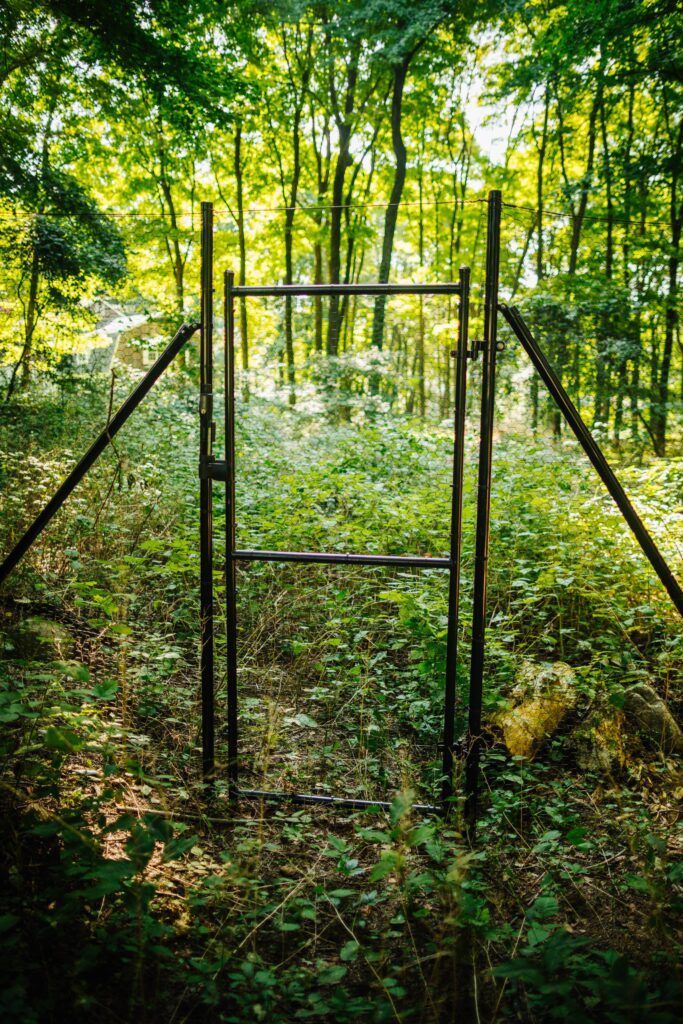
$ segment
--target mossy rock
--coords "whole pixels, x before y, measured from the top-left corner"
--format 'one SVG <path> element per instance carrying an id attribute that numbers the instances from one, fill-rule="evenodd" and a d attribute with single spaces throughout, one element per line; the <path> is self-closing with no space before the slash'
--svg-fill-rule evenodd
<path id="1" fill-rule="evenodd" d="M 33 616 L 22 621 L 15 636 L 16 650 L 18 656 L 22 658 L 53 656 L 59 658 L 65 658 L 72 648 L 74 640 L 69 631 L 59 622 L 38 616 Z"/>
<path id="2" fill-rule="evenodd" d="M 572 733 L 570 745 L 574 753 L 577 765 L 583 770 L 598 772 L 607 775 L 615 775 L 626 765 L 627 757 L 623 740 L 624 715 L 612 707 L 611 710 L 596 711 L 588 720 Z"/>
<path id="3" fill-rule="evenodd" d="M 664 700 L 653 687 L 645 683 L 640 683 L 626 690 L 624 696 L 624 709 L 629 723 L 646 745 L 662 751 L 667 754 L 683 754 L 683 732 Z"/>
<path id="4" fill-rule="evenodd" d="M 575 673 L 571 667 L 563 662 L 539 665 L 531 662 L 524 662 L 518 675 L 513 694 L 517 701 L 513 707 L 499 714 L 496 720 L 503 733 L 504 742 L 511 755 L 528 759 L 533 758 L 542 746 L 557 730 L 570 710 L 575 706 L 578 696 Z"/>

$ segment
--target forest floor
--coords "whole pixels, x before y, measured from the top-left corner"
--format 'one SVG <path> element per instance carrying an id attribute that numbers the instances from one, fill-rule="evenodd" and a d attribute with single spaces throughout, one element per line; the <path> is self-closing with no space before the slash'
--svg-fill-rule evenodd
<path id="1" fill-rule="evenodd" d="M 466 843 L 457 809 L 448 823 L 421 814 L 413 807 L 438 793 L 446 602 L 444 572 L 257 564 L 239 570 L 240 720 L 244 784 L 391 800 L 389 812 L 229 803 L 225 778 L 223 630 L 219 621 L 218 781 L 208 797 L 199 776 L 197 431 L 194 389 L 171 379 L 140 411 L 44 535 L 3 593 L 0 692 L 3 835 L 0 937 L 4 978 L 0 999 L 3 1021 L 144 1021 L 549 1021 L 672 1022 L 679 1017 L 683 839 L 676 821 L 683 785 L 679 761 L 636 728 L 623 711 L 630 686 L 646 683 L 683 719 L 683 631 L 647 564 L 572 443 L 501 430 L 496 440 L 485 699 L 486 748 L 477 845 Z M 237 508 L 239 547 L 443 555 L 449 547 L 450 429 L 395 417 L 357 423 L 255 400 L 239 410 Z M 107 408 L 97 381 L 91 389 L 48 388 L 0 413 L 4 550 L 38 509 L 102 423 Z M 502 741 L 501 718 L 514 702 L 519 675 L 560 663 L 571 666 L 574 691 L 566 716 L 532 759 L 511 756 Z M 676 516 L 683 490 L 683 464 L 675 459 L 625 464 L 621 476 L 670 559 L 677 558 Z M 471 594 L 476 452 L 467 446 L 458 732 L 463 731 Z M 224 612 L 221 504 L 216 486 L 216 585 L 219 620 Z"/>

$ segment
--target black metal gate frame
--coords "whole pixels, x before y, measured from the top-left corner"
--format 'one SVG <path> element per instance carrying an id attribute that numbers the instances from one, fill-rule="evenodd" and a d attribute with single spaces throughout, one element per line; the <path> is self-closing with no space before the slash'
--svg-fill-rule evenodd
<path id="1" fill-rule="evenodd" d="M 239 788 L 238 699 L 236 588 L 236 563 L 257 561 L 446 570 L 449 574 L 447 629 L 447 654 L 444 692 L 442 782 L 441 804 L 417 804 L 416 809 L 422 812 L 439 811 L 453 797 L 457 645 L 459 621 L 463 464 L 468 343 L 470 268 L 460 268 L 458 282 L 431 284 L 344 284 L 239 286 L 235 284 L 233 272 L 224 275 L 225 460 L 215 460 L 211 447 L 215 432 L 212 417 L 212 297 L 211 206 L 203 204 L 203 237 L 202 312 L 201 378 L 202 382 L 200 478 L 202 482 L 201 537 L 203 765 L 205 777 L 210 780 L 215 776 L 214 666 L 213 643 L 214 638 L 212 581 L 213 569 L 210 481 L 219 480 L 225 483 L 226 531 L 227 744 L 229 796 L 338 806 L 356 809 L 389 807 L 389 802 L 323 794 L 247 789 Z M 235 298 L 352 295 L 381 295 L 455 295 L 459 297 L 458 343 L 453 355 L 456 361 L 453 446 L 450 552 L 448 557 L 432 557 L 297 551 L 251 550 L 236 548 L 235 467 Z"/>
<path id="2" fill-rule="evenodd" d="M 225 391 L 230 400 L 225 403 L 226 459 L 218 460 L 214 457 L 215 425 L 213 418 L 213 204 L 202 203 L 201 276 L 201 323 L 184 324 L 0 564 L 0 586 L 4 581 L 195 332 L 200 329 L 200 572 L 202 759 L 204 778 L 210 782 L 215 778 L 214 636 L 212 481 L 225 482 L 226 514 L 226 584 L 228 663 L 228 778 L 230 795 L 360 808 L 388 806 L 385 801 L 369 801 L 315 794 L 276 793 L 238 788 L 237 649 L 235 563 L 256 560 L 414 567 L 449 570 L 447 661 L 444 697 L 443 778 L 440 805 L 414 805 L 420 811 L 446 811 L 454 800 L 453 775 L 456 750 L 465 749 L 465 819 L 470 839 L 475 837 L 482 740 L 482 705 L 487 617 L 487 591 L 496 358 L 502 346 L 497 337 L 499 311 L 505 318 L 623 516 L 680 615 L 683 616 L 683 591 L 518 309 L 498 302 L 502 199 L 499 190 L 490 191 L 488 201 L 483 341 L 468 346 L 470 270 L 462 268 L 458 283 L 430 285 L 343 285 L 235 286 L 232 273 L 225 274 Z M 450 557 L 430 558 L 329 553 L 237 550 L 235 545 L 234 296 L 334 295 L 338 294 L 456 294 L 460 296 L 458 342 L 455 381 L 453 474 Z M 482 357 L 477 507 L 467 735 L 462 744 L 454 737 L 462 511 L 463 447 L 468 358 Z"/>

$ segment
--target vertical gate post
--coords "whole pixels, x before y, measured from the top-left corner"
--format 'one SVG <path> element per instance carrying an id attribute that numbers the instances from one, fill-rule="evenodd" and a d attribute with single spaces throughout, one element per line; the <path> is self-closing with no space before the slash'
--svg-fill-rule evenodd
<path id="1" fill-rule="evenodd" d="M 235 797 L 238 783 L 238 724 L 237 701 L 237 629 L 236 606 L 236 564 L 234 554 L 236 546 L 235 494 L 235 329 L 233 289 L 234 285 L 234 272 L 226 271 L 224 279 L 224 359 L 225 381 L 225 449 L 226 471 L 225 494 L 226 516 L 226 616 L 227 672 L 228 776 L 230 795 Z"/>
<path id="2" fill-rule="evenodd" d="M 211 202 L 201 202 L 201 281 L 200 390 L 199 414 L 200 420 L 200 454 L 199 465 L 200 487 L 200 603 L 201 671 L 202 747 L 202 767 L 205 780 L 212 780 L 215 766 L 214 683 L 214 635 L 212 497 L 212 484 L 209 467 L 213 459 L 214 422 L 213 417 L 213 207 Z"/>
<path id="3" fill-rule="evenodd" d="M 468 267 L 461 267 L 459 272 L 460 292 L 458 338 L 457 349 L 453 354 L 456 360 L 455 381 L 450 545 L 450 560 L 448 602 L 448 614 L 444 708 L 442 783 L 442 800 L 444 812 L 448 813 L 450 800 L 453 795 L 453 781 L 459 611 L 461 556 L 464 447 L 468 349 L 469 339 L 469 305 L 470 271 Z"/>
<path id="4" fill-rule="evenodd" d="M 472 640 L 469 691 L 468 739 L 465 772 L 465 818 L 470 838 L 474 838 L 476 824 L 481 740 L 483 680 L 485 645 L 488 558 L 490 523 L 491 466 L 495 396 L 495 382 L 500 251 L 501 193 L 498 189 L 489 192 L 486 258 L 483 358 L 481 392 L 480 432 L 473 601 Z"/>

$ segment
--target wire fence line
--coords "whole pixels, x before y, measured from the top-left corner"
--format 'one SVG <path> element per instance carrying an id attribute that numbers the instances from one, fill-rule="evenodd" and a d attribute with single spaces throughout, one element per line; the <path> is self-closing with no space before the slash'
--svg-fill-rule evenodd
<path id="1" fill-rule="evenodd" d="M 487 197 L 468 198 L 455 197 L 435 200 L 403 200 L 397 203 L 380 202 L 328 204 L 296 204 L 294 208 L 297 212 L 330 212 L 334 210 L 350 211 L 366 209 L 387 209 L 391 206 L 402 208 L 433 208 L 441 206 L 457 207 L 487 205 L 489 201 Z M 547 209 L 503 201 L 502 208 L 529 214 L 536 218 L 549 218 L 571 222 L 573 216 L 571 210 Z M 163 224 L 169 226 L 169 218 L 157 215 L 102 209 L 88 216 L 87 220 L 99 216 L 120 220 L 143 221 L 149 224 Z M 0 211 L 0 219 L 29 223 L 40 215 L 55 219 L 80 220 L 85 218 L 75 214 L 58 212 L 47 214 L 33 213 L 17 214 L 7 211 Z M 620 215 L 588 211 L 582 215 L 582 220 L 592 222 L 610 222 L 614 225 L 629 226 L 634 218 Z M 266 207 L 253 207 L 244 211 L 243 216 L 248 217 L 263 214 L 281 214 L 293 209 L 285 204 Z M 191 220 L 191 224 L 184 231 L 199 231 L 199 214 L 176 214 L 175 222 Z M 669 221 L 664 219 L 651 219 L 646 222 L 649 227 L 670 227 Z M 237 218 L 232 215 L 228 218 L 214 220 L 215 227 L 236 223 Z"/>

